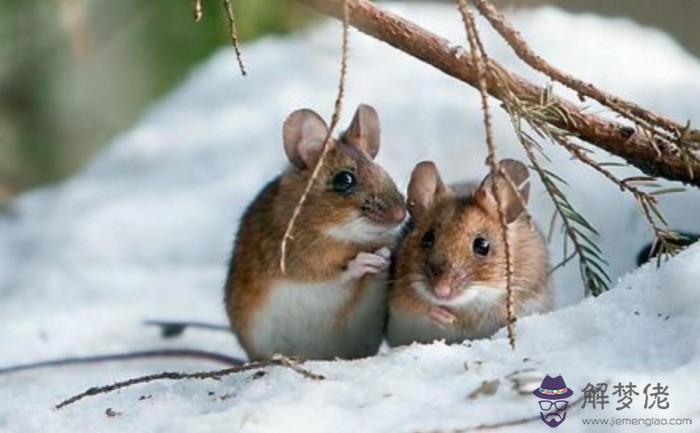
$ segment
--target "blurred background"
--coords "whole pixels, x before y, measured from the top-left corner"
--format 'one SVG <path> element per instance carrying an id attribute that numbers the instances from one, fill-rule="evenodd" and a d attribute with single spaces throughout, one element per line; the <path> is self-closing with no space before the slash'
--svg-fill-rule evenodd
<path id="1" fill-rule="evenodd" d="M 205 16 L 199 24 L 192 23 L 191 0 L 119 0 L 0 0 L 0 205 L 25 189 L 60 180 L 77 170 L 116 134 L 134 122 L 150 103 L 171 89 L 187 75 L 188 71 L 219 47 L 229 43 L 228 28 L 220 1 L 204 0 Z M 696 24 L 700 13 L 700 2 L 644 0 L 611 1 L 605 0 L 497 0 L 500 7 L 531 7 L 549 4 L 576 12 L 625 17 L 664 30 L 695 56 L 700 56 L 700 27 Z M 241 39 L 246 41 L 270 34 L 283 34 L 313 23 L 316 17 L 292 0 L 234 0 Z"/>

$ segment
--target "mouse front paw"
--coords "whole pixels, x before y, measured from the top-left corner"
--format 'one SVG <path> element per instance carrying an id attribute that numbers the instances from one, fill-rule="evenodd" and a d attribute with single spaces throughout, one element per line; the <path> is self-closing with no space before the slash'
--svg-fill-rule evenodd
<path id="1" fill-rule="evenodd" d="M 457 317 L 451 312 L 447 309 L 443 307 L 438 306 L 434 306 L 430 308 L 429 314 L 430 318 L 434 323 L 442 328 L 446 328 L 453 324 L 457 321 Z"/>
<path id="2" fill-rule="evenodd" d="M 372 253 L 362 252 L 358 253 L 356 257 L 348 263 L 346 270 L 342 274 L 341 279 L 344 281 L 349 281 L 358 279 L 367 274 L 377 274 L 389 268 L 390 260 L 390 252 L 388 248 L 384 247 Z"/>

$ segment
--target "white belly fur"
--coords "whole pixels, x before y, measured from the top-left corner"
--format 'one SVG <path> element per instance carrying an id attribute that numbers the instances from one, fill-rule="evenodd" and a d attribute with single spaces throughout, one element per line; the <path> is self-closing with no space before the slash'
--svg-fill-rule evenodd
<path id="1" fill-rule="evenodd" d="M 453 308 L 457 316 L 463 315 L 478 316 L 477 324 L 469 328 L 450 326 L 443 328 L 434 323 L 427 314 L 419 316 L 411 314 L 405 314 L 397 310 L 390 310 L 387 331 L 387 339 L 390 346 L 405 345 L 414 342 L 428 343 L 438 340 L 444 340 L 448 343 L 455 343 L 470 339 L 488 338 L 505 325 L 504 319 L 501 314 L 497 314 L 497 310 L 502 308 L 505 301 L 505 290 L 499 288 L 475 287 L 453 305 L 447 305 Z M 516 316 L 521 317 L 535 313 L 551 310 L 547 297 L 529 299 L 517 308 Z M 425 295 L 427 289 L 415 287 L 418 293 Z M 425 299 L 429 302 L 433 299 Z"/>
<path id="2" fill-rule="evenodd" d="M 250 339 L 253 347 L 258 356 L 269 357 L 276 353 L 310 359 L 355 358 L 369 356 L 375 354 L 381 342 L 385 317 L 386 287 L 386 275 L 365 276 L 362 283 L 366 285 L 360 299 L 345 321 L 337 322 L 340 311 L 350 298 L 356 281 L 347 283 L 333 282 L 308 284 L 284 280 L 272 287 L 265 303 L 256 313 L 252 323 Z"/>
<path id="3" fill-rule="evenodd" d="M 387 341 L 392 346 L 406 345 L 414 342 L 427 343 L 439 340 L 443 340 L 448 343 L 458 343 L 468 339 L 475 339 L 491 337 L 504 324 L 494 317 L 484 316 L 477 326 L 468 329 L 456 326 L 440 327 L 427 315 L 416 316 L 412 314 L 405 314 L 399 311 L 395 311 L 390 313 L 387 331 Z"/>

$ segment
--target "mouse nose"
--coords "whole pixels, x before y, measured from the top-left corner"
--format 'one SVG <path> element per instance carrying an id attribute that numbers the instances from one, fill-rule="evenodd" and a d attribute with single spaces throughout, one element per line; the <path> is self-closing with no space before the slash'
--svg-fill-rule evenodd
<path id="1" fill-rule="evenodd" d="M 439 278 L 436 282 L 433 288 L 433 291 L 437 298 L 442 299 L 447 299 L 451 298 L 452 294 L 452 288 L 450 282 L 445 278 Z"/>
<path id="2" fill-rule="evenodd" d="M 406 216 L 406 212 L 405 208 L 396 206 L 390 213 L 390 217 L 392 222 L 397 223 L 397 224 L 403 222 Z"/>

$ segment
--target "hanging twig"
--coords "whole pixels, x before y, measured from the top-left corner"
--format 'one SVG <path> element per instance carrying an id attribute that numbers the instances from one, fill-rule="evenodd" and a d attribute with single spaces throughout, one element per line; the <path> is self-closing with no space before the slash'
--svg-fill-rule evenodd
<path id="1" fill-rule="evenodd" d="M 232 0 L 223 0 L 223 5 L 226 12 L 231 41 L 233 46 L 237 62 L 242 76 L 246 76 L 247 74 L 246 68 L 242 58 L 234 10 L 233 9 Z M 193 16 L 195 23 L 200 22 L 203 17 L 204 12 L 202 0 L 193 0 Z"/>
<path id="2" fill-rule="evenodd" d="M 475 61 L 479 80 L 478 88 L 480 93 L 488 154 L 487 163 L 490 167 L 491 175 L 493 179 L 492 186 L 492 192 L 496 202 L 498 211 L 505 256 L 506 288 L 506 313 L 508 340 L 511 348 L 515 350 L 515 335 L 514 326 L 515 318 L 513 310 L 512 267 L 511 247 L 508 237 L 508 226 L 503 203 L 499 191 L 500 187 L 498 179 L 505 176 L 500 169 L 496 157 L 489 107 L 486 81 L 488 58 L 480 39 L 473 17 L 468 8 L 467 0 L 457 0 L 458 8 L 461 13 L 472 55 Z M 517 195 L 518 189 L 515 189 Z"/>
<path id="3" fill-rule="evenodd" d="M 319 174 L 331 145 L 332 135 L 338 123 L 342 109 L 342 101 L 344 97 L 347 68 L 349 25 L 349 10 L 347 0 L 342 0 L 342 36 L 341 51 L 340 74 L 336 98 L 329 128 L 323 144 L 323 149 L 307 183 L 305 188 L 294 209 L 283 236 L 280 247 L 280 269 L 283 275 L 286 273 L 286 261 L 289 241 L 293 239 L 292 232 L 303 206 L 314 183 Z"/>
<path id="4" fill-rule="evenodd" d="M 289 368 L 307 378 L 314 380 L 325 380 L 324 376 L 312 372 L 301 367 L 297 362 L 288 358 L 281 357 L 266 361 L 256 361 L 219 370 L 207 371 L 190 373 L 174 372 L 164 372 L 130 379 L 109 385 L 94 387 L 90 388 L 84 392 L 71 397 L 61 402 L 54 407 L 57 409 L 61 409 L 87 397 L 111 392 L 135 385 L 161 380 L 180 380 L 197 379 L 202 380 L 207 379 L 218 380 L 225 376 L 251 370 L 255 370 L 268 367 L 277 366 Z"/>
<path id="5" fill-rule="evenodd" d="M 242 55 L 239 44 L 239 39 L 237 31 L 237 27 L 236 23 L 235 16 L 232 4 L 232 0 L 223 0 L 227 15 L 231 39 L 235 54 L 239 67 L 240 71 L 243 76 L 247 75 L 246 69 L 242 59 Z"/>
<path id="6" fill-rule="evenodd" d="M 193 12 L 194 22 L 198 22 L 202 19 L 203 15 L 203 11 L 202 0 L 193 0 Z"/>

